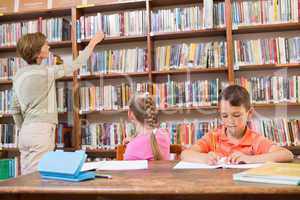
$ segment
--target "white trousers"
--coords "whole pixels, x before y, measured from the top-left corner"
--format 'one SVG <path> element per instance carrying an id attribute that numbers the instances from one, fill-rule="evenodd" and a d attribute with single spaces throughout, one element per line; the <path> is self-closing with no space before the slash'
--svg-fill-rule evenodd
<path id="1" fill-rule="evenodd" d="M 51 123 L 45 123 L 37 122 L 23 125 L 20 132 L 19 137 L 19 146 L 21 157 L 21 174 L 24 175 L 32 172 L 37 171 L 38 164 L 44 154 L 50 151 L 53 151 L 55 146 L 55 129 L 56 125 Z"/>

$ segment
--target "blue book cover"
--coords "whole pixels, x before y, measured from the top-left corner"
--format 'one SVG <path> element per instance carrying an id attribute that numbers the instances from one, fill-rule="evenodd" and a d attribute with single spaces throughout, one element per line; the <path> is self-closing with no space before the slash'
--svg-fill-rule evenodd
<path id="1" fill-rule="evenodd" d="M 43 157 L 38 166 L 38 170 L 43 178 L 52 179 L 71 181 L 80 181 L 90 179 L 94 179 L 95 177 L 95 173 L 91 172 L 80 172 L 81 169 L 84 163 L 87 156 L 86 155 L 84 151 L 68 152 L 64 152 L 60 150 L 57 151 L 49 152 L 45 155 Z"/>

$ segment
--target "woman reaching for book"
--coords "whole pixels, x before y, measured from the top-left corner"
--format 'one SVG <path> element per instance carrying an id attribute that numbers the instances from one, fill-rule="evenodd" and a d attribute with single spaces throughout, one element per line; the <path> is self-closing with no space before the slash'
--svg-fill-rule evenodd
<path id="1" fill-rule="evenodd" d="M 26 61 L 27 65 L 23 66 L 17 72 L 13 79 L 13 99 L 11 109 L 16 126 L 20 129 L 19 144 L 19 148 L 21 156 L 21 173 L 26 174 L 37 170 L 38 163 L 42 156 L 49 151 L 54 150 L 55 130 L 58 120 L 55 80 L 64 76 L 72 76 L 72 73 L 86 63 L 96 45 L 104 39 L 104 34 L 100 31 L 92 38 L 86 47 L 73 62 L 70 66 L 65 64 L 57 65 L 44 65 L 42 61 L 48 57 L 49 53 L 49 47 L 46 36 L 40 32 L 23 35 L 19 40 L 17 44 L 17 53 Z"/>

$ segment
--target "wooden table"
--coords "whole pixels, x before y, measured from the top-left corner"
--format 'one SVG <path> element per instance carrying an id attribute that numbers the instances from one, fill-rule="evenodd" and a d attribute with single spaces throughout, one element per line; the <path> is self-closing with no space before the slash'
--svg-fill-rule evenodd
<path id="1" fill-rule="evenodd" d="M 232 174 L 241 171 L 236 169 L 193 170 L 173 170 L 174 162 L 149 162 L 149 170 L 121 171 L 111 172 L 113 179 L 98 179 L 77 183 L 41 179 L 38 172 L 10 180 L 0 183 L 0 200 L 24 199 L 53 200 L 77 200 L 82 199 L 86 200 L 95 199 L 99 200 L 106 199 L 164 199 L 168 200 L 185 199 L 210 200 L 218 200 L 233 199 L 248 200 L 253 199 L 258 200 L 262 199 L 267 200 L 273 199 L 296 200 L 300 199 L 300 186 L 275 185 L 240 182 L 233 181 Z"/>

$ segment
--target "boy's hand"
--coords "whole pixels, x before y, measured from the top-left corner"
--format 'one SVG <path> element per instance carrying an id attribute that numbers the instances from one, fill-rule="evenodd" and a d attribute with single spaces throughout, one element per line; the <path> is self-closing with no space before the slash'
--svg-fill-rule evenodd
<path id="1" fill-rule="evenodd" d="M 210 165 L 216 165 L 219 159 L 219 157 L 216 153 L 211 151 L 211 153 L 210 151 L 207 155 L 207 163 Z"/>
<path id="2" fill-rule="evenodd" d="M 104 39 L 105 36 L 104 33 L 99 31 L 100 32 L 97 32 L 93 38 L 91 40 L 92 43 L 96 44 L 100 42 Z"/>
<path id="3" fill-rule="evenodd" d="M 253 163 L 253 159 L 251 158 L 254 158 L 250 155 L 247 155 L 239 152 L 235 152 L 233 153 L 228 157 L 227 161 L 232 164 L 244 164 Z"/>

